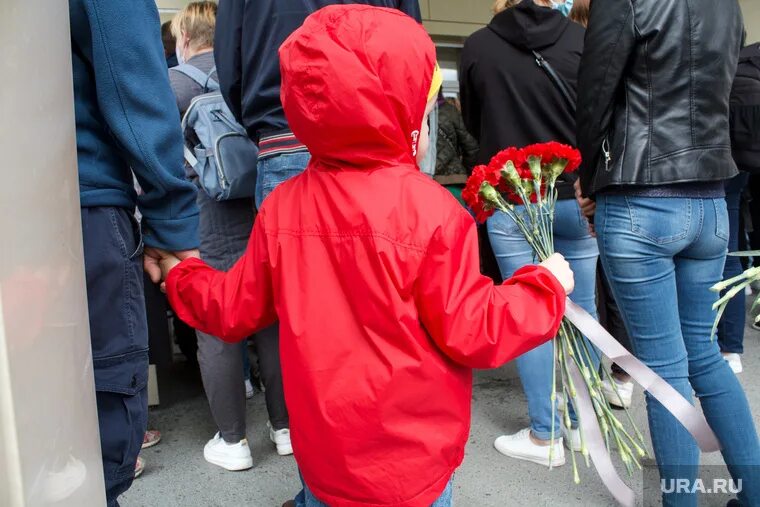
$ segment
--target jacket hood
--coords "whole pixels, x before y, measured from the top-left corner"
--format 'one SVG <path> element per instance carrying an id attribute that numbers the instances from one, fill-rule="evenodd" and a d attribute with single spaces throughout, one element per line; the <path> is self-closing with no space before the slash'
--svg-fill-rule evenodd
<path id="1" fill-rule="evenodd" d="M 410 17 L 396 10 L 355 4 L 328 6 L 310 15 L 302 26 L 291 35 L 280 48 L 280 62 L 282 75 L 281 98 L 288 124 L 295 135 L 309 150 L 312 156 L 311 166 L 330 169 L 367 169 L 404 165 L 414 165 L 418 139 L 436 59 L 434 45 L 422 26 Z"/>
<path id="2" fill-rule="evenodd" d="M 754 43 L 746 46 L 741 50 L 740 54 L 739 63 L 750 63 L 754 66 L 760 69 L 760 42 L 758 43 Z"/>
<path id="3" fill-rule="evenodd" d="M 496 15 L 487 27 L 505 40 L 516 47 L 528 50 L 536 50 L 555 44 L 571 22 L 558 11 L 547 7 L 538 6 L 533 0 L 523 0 L 521 3 Z"/>

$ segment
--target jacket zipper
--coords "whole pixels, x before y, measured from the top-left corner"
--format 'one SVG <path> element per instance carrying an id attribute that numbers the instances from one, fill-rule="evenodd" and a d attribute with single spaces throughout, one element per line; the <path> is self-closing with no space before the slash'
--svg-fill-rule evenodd
<path id="1" fill-rule="evenodd" d="M 606 135 L 602 144 L 602 150 L 604 155 L 605 163 L 605 171 L 608 172 L 610 171 L 610 164 L 612 160 L 610 147 L 609 144 L 609 139 Z"/>

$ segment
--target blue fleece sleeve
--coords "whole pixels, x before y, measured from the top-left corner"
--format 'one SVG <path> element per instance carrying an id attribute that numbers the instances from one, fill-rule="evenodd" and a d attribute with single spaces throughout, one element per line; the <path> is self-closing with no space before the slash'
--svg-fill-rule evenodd
<path id="1" fill-rule="evenodd" d="M 198 211 L 195 203 L 196 189 L 184 176 L 183 163 L 183 143 L 179 117 L 173 93 L 170 87 L 160 35 L 160 22 L 155 0 L 83 0 L 89 21 L 92 41 L 92 59 L 99 108 L 107 125 L 123 152 L 137 178 L 144 193 L 138 198 L 138 207 L 143 217 L 143 227 L 146 245 L 174 251 L 198 248 Z"/>

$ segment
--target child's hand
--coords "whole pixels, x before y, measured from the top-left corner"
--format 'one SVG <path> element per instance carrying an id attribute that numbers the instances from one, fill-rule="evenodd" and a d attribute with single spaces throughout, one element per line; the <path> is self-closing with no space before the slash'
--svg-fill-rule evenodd
<path id="1" fill-rule="evenodd" d="M 145 269 L 154 283 L 157 283 L 165 281 L 169 273 L 175 266 L 181 262 L 182 258 L 196 256 L 196 251 L 180 252 L 176 253 L 167 251 L 157 248 L 150 247 L 145 249 Z"/>
<path id="2" fill-rule="evenodd" d="M 550 271 L 558 280 L 565 290 L 566 296 L 572 293 L 575 287 L 574 276 L 569 264 L 561 254 L 553 254 L 553 255 L 540 264 L 542 266 Z"/>

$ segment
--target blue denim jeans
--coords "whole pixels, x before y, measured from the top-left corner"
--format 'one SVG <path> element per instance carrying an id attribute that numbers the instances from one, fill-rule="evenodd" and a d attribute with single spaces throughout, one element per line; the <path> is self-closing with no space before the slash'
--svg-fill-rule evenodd
<path id="1" fill-rule="evenodd" d="M 295 498 L 295 507 L 328 507 L 327 505 L 316 498 L 302 479 L 303 489 Z M 453 477 L 452 480 L 449 482 L 439 498 L 430 507 L 452 507 L 453 491 Z"/>
<path id="2" fill-rule="evenodd" d="M 557 202 L 554 221 L 555 249 L 566 257 L 575 275 L 576 286 L 571 299 L 591 314 L 596 316 L 595 284 L 598 253 L 596 242 L 589 232 L 588 224 L 575 200 L 562 200 Z M 538 439 L 549 440 L 552 433 L 552 407 L 550 399 L 552 390 L 552 369 L 554 365 L 553 342 L 550 341 L 518 357 L 516 363 L 527 400 L 532 432 Z M 490 241 L 502 275 L 504 279 L 511 277 L 515 271 L 524 266 L 536 262 L 532 249 L 512 219 L 504 213 L 498 211 L 487 222 Z M 599 366 L 599 353 L 589 344 L 595 369 Z M 555 437 L 560 435 L 559 414 L 555 409 Z M 573 424 L 577 421 L 571 406 L 570 414 Z"/>
<path id="3" fill-rule="evenodd" d="M 743 342 L 746 319 L 746 298 L 743 291 L 735 295 L 728 304 L 718 327 L 718 341 L 721 351 L 743 354 Z M 741 197 L 749 178 L 749 173 L 743 172 L 726 182 L 726 200 L 729 222 L 729 238 L 728 249 L 730 253 L 739 250 L 739 236 L 745 232 L 740 229 Z M 727 256 L 723 273 L 723 279 L 728 279 L 741 274 L 743 270 L 739 257 Z"/>
<path id="4" fill-rule="evenodd" d="M 282 154 L 259 160 L 257 167 L 257 182 L 255 192 L 255 201 L 257 209 L 260 209 L 264 200 L 279 184 L 304 171 L 310 159 L 310 154 L 306 152 L 289 154 Z"/>
<path id="5" fill-rule="evenodd" d="M 652 198 L 602 194 L 597 200 L 596 227 L 602 262 L 627 327 L 635 355 L 691 402 L 693 389 L 699 399 L 707 420 L 723 447 L 722 455 L 734 480 L 742 480 L 743 490 L 738 497 L 745 506 L 760 505 L 760 444 L 746 397 L 736 377 L 721 356 L 717 342 L 709 337 L 716 313 L 710 308 L 718 296 L 708 289 L 721 279 L 730 234 L 725 199 Z M 699 449 L 690 434 L 659 402 L 647 394 L 647 409 L 655 456 L 662 480 L 695 479 L 698 471 Z M 663 493 L 663 505 L 668 506 L 697 506 L 696 494 L 681 493 Z"/>

